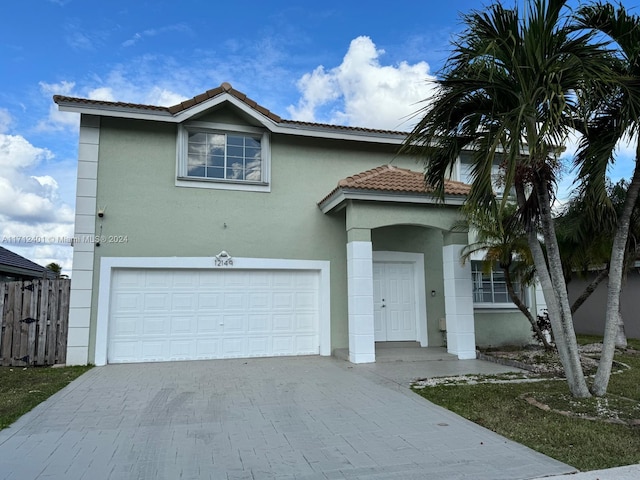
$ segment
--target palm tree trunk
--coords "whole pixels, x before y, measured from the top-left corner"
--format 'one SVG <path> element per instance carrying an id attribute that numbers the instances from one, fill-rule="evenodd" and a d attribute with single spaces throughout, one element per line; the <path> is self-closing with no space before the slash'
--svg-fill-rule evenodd
<path id="1" fill-rule="evenodd" d="M 615 348 L 627 348 L 628 344 L 625 329 L 622 313 L 620 311 L 618 315 L 617 329 L 617 333 L 615 341 Z"/>
<path id="2" fill-rule="evenodd" d="M 580 296 L 575 300 L 571 306 L 571 311 L 572 315 L 578 310 L 591 294 L 595 291 L 598 286 L 608 275 L 608 269 L 604 269 L 598 274 L 592 282 L 588 285 Z"/>
<path id="3" fill-rule="evenodd" d="M 592 391 L 594 395 L 601 396 L 606 394 L 610 377 L 615 350 L 615 343 L 618 330 L 620 303 L 620 295 L 622 287 L 622 280 L 624 268 L 625 252 L 629 231 L 631 215 L 637 200 L 640 188 L 640 140 L 636 148 L 636 165 L 632 179 L 629 185 L 622 214 L 618 221 L 618 225 L 614 238 L 611 255 L 607 296 L 607 305 L 602 353 L 594 380 Z"/>
<path id="4" fill-rule="evenodd" d="M 510 272 L 508 267 L 503 267 L 503 271 L 505 276 L 505 281 L 510 298 L 513 302 L 529 321 L 538 339 L 547 351 L 553 350 L 553 347 L 549 343 L 540 328 L 536 320 L 533 316 L 530 311 L 522 301 L 514 289 Z"/>
<path id="5" fill-rule="evenodd" d="M 547 306 L 559 357 L 564 368 L 568 387 L 573 397 L 580 398 L 588 398 L 590 394 L 582 369 L 567 293 L 551 211 L 550 199 L 546 182 L 536 174 L 534 188 L 538 199 L 540 211 L 540 219 L 549 261 L 547 263 L 538 240 L 536 230 L 532 224 L 528 226 L 528 237 L 536 268 Z M 519 202 L 524 198 L 524 191 L 518 192 Z"/>

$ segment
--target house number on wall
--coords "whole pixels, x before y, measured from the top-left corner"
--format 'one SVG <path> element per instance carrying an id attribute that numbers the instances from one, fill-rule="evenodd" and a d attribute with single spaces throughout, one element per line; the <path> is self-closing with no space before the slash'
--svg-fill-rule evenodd
<path id="1" fill-rule="evenodd" d="M 233 266 L 233 260 L 231 256 L 225 251 L 224 250 L 214 257 L 214 266 L 219 267 L 229 267 Z"/>

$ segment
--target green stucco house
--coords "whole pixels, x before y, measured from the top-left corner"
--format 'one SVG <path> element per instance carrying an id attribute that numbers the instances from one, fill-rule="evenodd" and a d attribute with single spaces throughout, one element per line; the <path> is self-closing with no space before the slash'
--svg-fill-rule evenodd
<path id="1" fill-rule="evenodd" d="M 484 273 L 471 262 L 461 265 L 458 252 L 468 243 L 468 234 L 451 231 L 467 192 L 464 158 L 448 183 L 444 202 L 437 202 L 426 187 L 415 160 L 397 154 L 406 133 L 284 120 L 225 83 L 176 106 L 163 107 L 54 96 L 61 111 L 81 113 L 78 158 L 77 197 L 67 359 L 68 364 L 142 362 L 291 355 L 330 355 L 338 349 L 348 349 L 348 359 L 355 363 L 375 362 L 376 342 L 417 342 L 423 347 L 444 345 L 460 359 L 475 358 L 476 345 L 526 342 L 530 336 L 528 323 L 508 300 L 498 272 Z M 533 288 L 527 301 L 536 310 L 545 307 Z"/>

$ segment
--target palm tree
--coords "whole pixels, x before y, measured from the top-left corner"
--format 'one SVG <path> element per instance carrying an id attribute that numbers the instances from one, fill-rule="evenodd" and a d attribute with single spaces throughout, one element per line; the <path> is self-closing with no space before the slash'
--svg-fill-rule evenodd
<path id="1" fill-rule="evenodd" d="M 46 268 L 49 270 L 55 273 L 56 277 L 57 278 L 61 276 L 62 268 L 58 263 L 52 262 L 48 264 L 47 263 Z"/>
<path id="2" fill-rule="evenodd" d="M 603 203 L 596 203 L 583 197 L 584 192 L 571 198 L 564 211 L 555 219 L 565 274 L 568 281 L 576 274 L 582 276 L 593 271 L 594 266 L 600 266 L 598 272 L 582 293 L 574 301 L 571 307 L 573 314 L 596 289 L 601 282 L 608 277 L 613 238 L 617 228 L 617 222 L 623 211 L 629 185 L 627 181 L 621 180 L 614 184 L 606 183 L 607 201 Z M 636 260 L 638 252 L 638 239 L 640 239 L 640 206 L 637 201 L 631 217 L 628 239 L 624 255 L 624 273 L 628 271 Z M 618 317 L 615 347 L 625 348 L 627 344 L 621 313 Z"/>
<path id="3" fill-rule="evenodd" d="M 482 11 L 473 11 L 462 18 L 466 28 L 453 45 L 453 51 L 437 82 L 437 92 L 420 112 L 421 118 L 405 141 L 403 150 L 417 155 L 423 160 L 426 182 L 434 186 L 441 195 L 444 190 L 444 183 L 464 148 L 472 152 L 472 187 L 467 201 L 477 208 L 491 211 L 505 206 L 511 186 L 515 188 L 520 214 L 545 298 L 560 358 L 564 367 L 570 392 L 577 397 L 590 397 L 581 366 L 551 210 L 551 204 L 557 166 L 555 146 L 564 143 L 571 128 L 568 118 L 574 118 L 581 108 L 581 93 L 587 86 L 595 90 L 600 82 L 610 80 L 609 55 L 588 33 L 571 32 L 563 14 L 566 1 L 552 0 L 531 0 L 522 16 L 518 7 L 507 9 L 499 2 Z M 497 202 L 492 191 L 491 170 L 494 163 L 500 163 L 506 188 L 501 202 Z M 538 238 L 540 230 L 543 236 L 548 258 L 547 262 Z"/>
<path id="4" fill-rule="evenodd" d="M 606 202 L 604 187 L 607 167 L 614 157 L 615 147 L 618 141 L 626 137 L 631 138 L 640 131 L 640 17 L 629 14 L 622 5 L 615 7 L 608 3 L 598 3 L 581 7 L 576 16 L 576 20 L 579 26 L 599 32 L 609 37 L 616 46 L 621 65 L 619 86 L 603 95 L 596 93 L 593 97 L 599 111 L 584 133 L 582 147 L 575 160 L 581 166 L 580 177 L 583 181 L 585 191 L 589 193 L 595 201 Z M 607 297 L 607 306 L 602 354 L 592 389 L 594 395 L 605 395 L 608 386 L 615 349 L 624 265 L 625 251 L 629 234 L 630 219 L 640 191 L 640 140 L 636 146 L 636 165 L 627 192 L 623 209 L 619 217 L 611 251 Z"/>
<path id="5" fill-rule="evenodd" d="M 504 210 L 498 211 L 497 218 L 481 210 L 467 209 L 465 213 L 466 220 L 461 221 L 454 229 L 458 227 L 466 231 L 470 226 L 477 241 L 466 246 L 461 253 L 461 259 L 463 263 L 470 259 L 475 253 L 483 253 L 485 266 L 491 268 L 494 264 L 498 265 L 503 272 L 508 293 L 511 300 L 529 321 L 538 340 L 546 350 L 553 350 L 533 315 L 522 299 L 514 284 L 516 278 L 522 286 L 533 284 L 535 272 L 526 234 L 521 224 L 517 222 L 515 207 L 510 203 Z"/>

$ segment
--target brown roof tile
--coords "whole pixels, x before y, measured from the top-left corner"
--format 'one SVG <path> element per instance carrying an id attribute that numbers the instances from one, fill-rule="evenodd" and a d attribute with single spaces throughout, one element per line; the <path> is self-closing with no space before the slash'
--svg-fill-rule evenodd
<path id="1" fill-rule="evenodd" d="M 175 115 L 185 110 L 224 93 L 228 93 L 247 105 L 275 122 L 286 125 L 315 128 L 330 128 L 345 131 L 359 132 L 376 134 L 405 135 L 407 132 L 338 125 L 290 120 L 284 119 L 267 109 L 248 97 L 243 93 L 235 89 L 228 83 L 224 81 L 220 86 L 195 96 L 180 103 L 169 107 L 133 103 L 104 101 L 57 95 L 53 97 L 55 103 L 75 103 L 81 105 L 90 105 L 107 107 L 126 108 L 141 110 L 146 110 L 164 112 Z"/>
<path id="2" fill-rule="evenodd" d="M 422 173 L 389 165 L 385 165 L 353 175 L 339 181 L 338 186 L 323 198 L 318 204 L 321 205 L 339 190 L 344 189 L 355 189 L 373 191 L 416 194 L 421 195 L 433 193 L 433 188 L 425 184 L 424 176 Z M 445 195 L 459 195 L 463 196 L 469 194 L 471 186 L 457 181 L 445 180 Z"/>
<path id="3" fill-rule="evenodd" d="M 384 165 L 346 178 L 339 181 L 338 188 L 345 188 L 410 193 L 424 194 L 433 192 L 433 188 L 425 184 L 424 175 L 420 172 L 413 171 L 408 169 L 400 168 L 390 165 Z M 445 183 L 445 194 L 450 195 L 467 195 L 470 190 L 470 186 L 458 181 L 447 180 Z"/>

